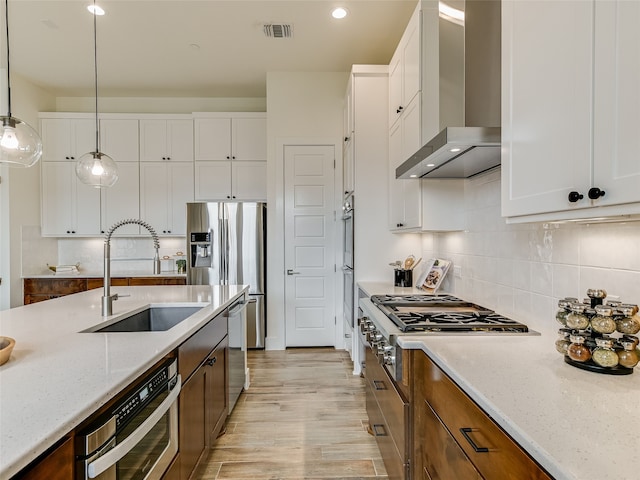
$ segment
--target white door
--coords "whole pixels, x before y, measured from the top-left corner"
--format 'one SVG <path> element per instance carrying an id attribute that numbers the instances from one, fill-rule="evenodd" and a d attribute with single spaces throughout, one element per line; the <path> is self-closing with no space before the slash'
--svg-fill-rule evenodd
<path id="1" fill-rule="evenodd" d="M 335 342 L 335 246 L 334 189 L 334 146 L 284 146 L 285 233 L 284 243 L 285 255 L 285 304 L 286 346 L 333 346 Z"/>

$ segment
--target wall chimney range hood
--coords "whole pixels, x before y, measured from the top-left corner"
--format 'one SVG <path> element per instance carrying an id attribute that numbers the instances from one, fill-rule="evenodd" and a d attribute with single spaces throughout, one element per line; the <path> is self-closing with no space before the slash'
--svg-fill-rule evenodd
<path id="1" fill-rule="evenodd" d="M 445 63 L 455 56 L 448 54 L 447 49 L 455 43 L 447 39 L 454 27 L 444 24 L 445 20 L 440 19 L 439 48 L 440 89 L 439 112 L 441 131 L 395 169 L 397 179 L 444 178 L 467 178 L 500 166 L 501 142 L 501 120 L 500 111 L 501 81 L 501 2 L 497 0 L 476 0 L 464 2 L 465 17 L 463 30 L 464 40 L 460 42 L 464 45 L 463 66 L 453 68 Z M 464 118 L 463 126 L 447 126 L 457 119 Z M 452 80 L 451 73 L 457 68 L 462 79 Z M 457 90 L 450 88 L 457 80 L 463 86 Z M 452 97 L 456 91 L 460 93 L 457 99 Z"/>

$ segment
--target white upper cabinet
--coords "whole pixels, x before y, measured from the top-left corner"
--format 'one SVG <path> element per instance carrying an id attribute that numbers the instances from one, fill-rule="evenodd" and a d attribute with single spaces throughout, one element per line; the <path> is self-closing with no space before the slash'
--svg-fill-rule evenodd
<path id="1" fill-rule="evenodd" d="M 41 182 L 42 186 L 41 205 L 41 219 L 42 235 L 47 236 L 97 236 L 101 234 L 100 221 L 100 190 L 83 184 L 76 178 L 74 161 L 59 162 L 53 161 L 41 163 Z"/>
<path id="2" fill-rule="evenodd" d="M 76 160 L 84 154 L 95 151 L 96 141 L 96 132 L 95 119 L 85 118 L 42 118 L 40 121 L 43 146 L 43 161 L 71 161 Z"/>
<path id="3" fill-rule="evenodd" d="M 640 213 L 640 158 L 637 153 L 640 149 L 640 2 L 579 0 L 574 2 L 503 2 L 502 144 L 502 213 L 510 222 L 563 220 Z"/>
<path id="4" fill-rule="evenodd" d="M 420 55 L 421 50 L 420 45 L 421 40 L 420 29 L 421 21 L 420 8 L 418 7 L 410 19 L 408 24 L 389 65 L 389 125 L 392 126 L 400 117 L 421 88 Z"/>
<path id="5" fill-rule="evenodd" d="M 139 124 L 140 128 L 140 161 L 179 161 L 192 162 L 194 158 L 194 128 L 192 119 L 141 119 Z"/>
<path id="6" fill-rule="evenodd" d="M 100 119 L 100 125 L 101 151 L 111 157 L 114 161 L 119 162 L 123 161 L 130 162 L 139 161 L 139 127 L 137 119 Z"/>
<path id="7" fill-rule="evenodd" d="M 138 161 L 132 162 L 125 162 L 117 161 L 118 173 L 118 180 L 113 187 L 102 189 L 101 214 L 101 231 L 104 233 L 117 222 L 124 219 L 136 219 L 140 218 L 140 198 L 139 194 L 140 190 L 139 165 Z M 120 226 L 114 233 L 114 235 L 134 235 L 140 233 L 140 229 L 137 224 Z"/>
<path id="8" fill-rule="evenodd" d="M 149 223 L 159 235 L 186 236 L 186 203 L 194 201 L 193 163 L 179 162 L 145 162 L 140 164 L 140 218 Z"/>
<path id="9" fill-rule="evenodd" d="M 218 200 L 266 200 L 266 168 L 267 152 L 266 129 L 266 113 L 219 113 L 217 114 L 204 114 L 195 118 L 195 197 L 197 201 Z"/>

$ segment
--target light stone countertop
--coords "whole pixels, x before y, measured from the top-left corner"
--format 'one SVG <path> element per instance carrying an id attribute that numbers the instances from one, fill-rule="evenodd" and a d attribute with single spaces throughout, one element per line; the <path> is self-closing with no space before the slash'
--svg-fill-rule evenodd
<path id="1" fill-rule="evenodd" d="M 434 336 L 422 335 L 400 336 L 397 343 L 404 349 L 421 349 L 499 425 L 557 480 L 626 480 L 638 477 L 640 466 L 640 367 L 632 374 L 620 376 L 599 374 L 581 370 L 564 363 L 563 357 L 555 351 L 556 330 L 550 329 L 535 336 Z M 364 282 L 358 284 L 367 294 L 402 293 L 419 293 L 418 289 L 401 289 L 385 284 Z"/>
<path id="2" fill-rule="evenodd" d="M 105 321 L 101 315 L 101 288 L 0 312 L 0 335 L 15 338 L 16 345 L 8 362 L 0 368 L 0 479 L 8 479 L 69 432 L 163 357 L 182 343 L 245 291 L 248 286 L 151 286 L 147 287 L 112 287 L 112 293 L 127 295 L 114 302 L 114 315 L 105 320 L 114 320 L 155 304 L 200 304 L 204 308 L 171 329 L 161 332 L 113 333 L 81 333 L 81 331 Z"/>

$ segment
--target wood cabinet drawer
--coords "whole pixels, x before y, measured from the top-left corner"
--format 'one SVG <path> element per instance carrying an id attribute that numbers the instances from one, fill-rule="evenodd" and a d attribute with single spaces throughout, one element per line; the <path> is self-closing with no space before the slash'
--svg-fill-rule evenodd
<path id="1" fill-rule="evenodd" d="M 64 439 L 26 469 L 15 476 L 13 480 L 38 480 L 42 479 L 53 480 L 73 480 L 74 476 L 74 464 L 75 460 L 74 453 L 73 439 L 69 437 Z"/>
<path id="2" fill-rule="evenodd" d="M 86 278 L 26 278 L 24 281 L 24 294 L 40 294 L 61 296 L 85 291 L 87 288 Z"/>
<path id="3" fill-rule="evenodd" d="M 90 290 L 98 288 L 102 288 L 104 284 L 103 278 L 87 278 L 87 290 Z M 111 278 L 111 286 L 129 286 L 129 278 Z"/>
<path id="4" fill-rule="evenodd" d="M 415 373 L 416 389 L 416 401 L 426 401 L 442 423 L 483 477 L 495 480 L 538 480 L 550 478 L 525 452 L 436 365 L 422 351 L 416 351 Z M 422 432 L 426 437 L 433 432 Z"/>
<path id="5" fill-rule="evenodd" d="M 133 286 L 174 285 L 186 285 L 186 277 L 131 277 L 129 280 L 129 285 Z"/>
<path id="6" fill-rule="evenodd" d="M 178 368 L 184 383 L 189 378 L 196 369 L 206 358 L 227 334 L 228 329 L 227 324 L 227 318 L 224 311 L 214 318 L 180 346 L 178 350 Z"/>

